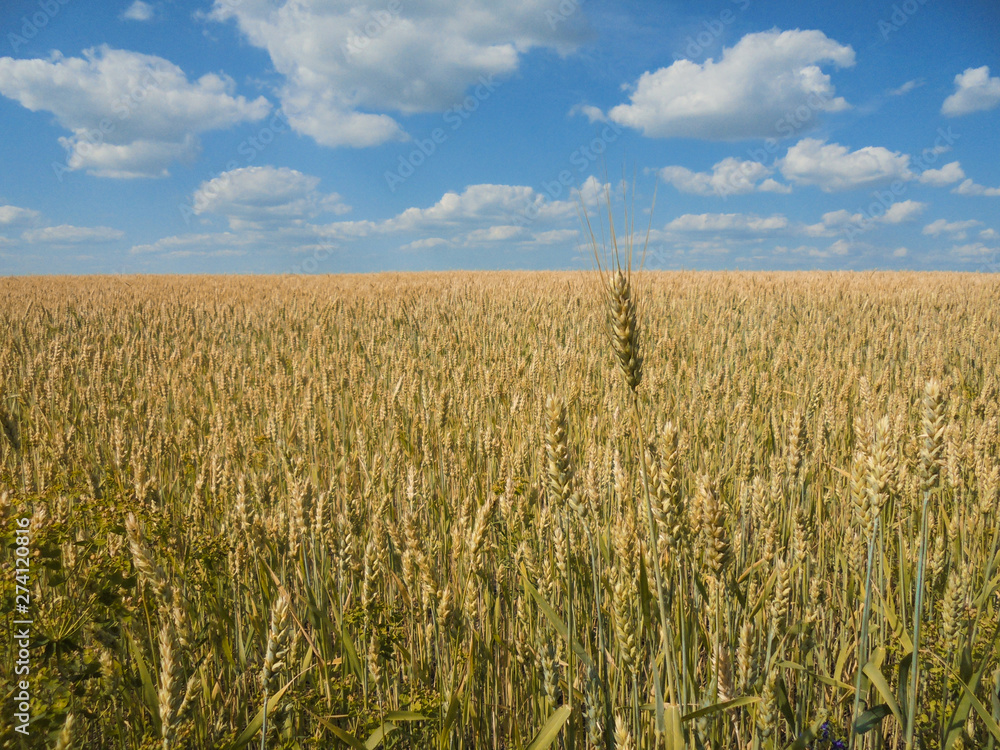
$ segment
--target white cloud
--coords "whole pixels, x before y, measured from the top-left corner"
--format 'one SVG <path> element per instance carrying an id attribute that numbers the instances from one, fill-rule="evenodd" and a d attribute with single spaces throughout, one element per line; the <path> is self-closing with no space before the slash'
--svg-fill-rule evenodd
<path id="1" fill-rule="evenodd" d="M 956 235 L 956 239 L 964 239 L 966 236 L 966 230 L 982 225 L 982 222 L 977 220 L 969 220 L 949 222 L 944 219 L 938 219 L 924 227 L 922 231 L 923 234 L 935 237 L 943 233 L 947 233 Z"/>
<path id="2" fill-rule="evenodd" d="M 308 221 L 327 202 L 337 207 L 336 196 L 324 196 L 316 192 L 317 180 L 294 170 L 258 167 L 235 170 L 200 185 L 192 202 L 200 214 L 219 214 L 229 219 L 230 230 L 225 232 L 183 234 L 132 247 L 132 254 L 157 254 L 164 257 L 186 257 L 192 253 L 221 254 L 233 252 L 247 253 L 306 252 L 317 247 L 328 248 L 362 240 L 368 243 L 398 242 L 396 249 L 419 250 L 442 246 L 476 248 L 496 243 L 523 247 L 566 244 L 578 238 L 578 230 L 566 227 L 577 222 L 577 201 L 552 201 L 529 186 L 484 184 L 467 186 L 462 192 L 448 192 L 430 207 L 412 207 L 384 220 L 353 220 L 316 223 Z"/>
<path id="3" fill-rule="evenodd" d="M 192 162 L 202 150 L 199 139 L 189 132 L 177 141 L 167 141 L 139 138 L 124 144 L 88 140 L 87 136 L 59 137 L 59 142 L 68 152 L 65 168 L 69 170 L 87 169 L 88 173 L 101 177 L 122 179 L 164 177 L 168 175 L 168 165 L 175 162 Z"/>
<path id="4" fill-rule="evenodd" d="M 845 256 L 849 254 L 854 244 L 844 239 L 838 239 L 831 244 L 828 249 L 829 254 L 840 256 Z"/>
<path id="5" fill-rule="evenodd" d="M 970 178 L 964 180 L 960 185 L 952 189 L 952 193 L 963 195 L 978 196 L 1000 196 L 1000 187 L 992 188 L 977 184 Z"/>
<path id="6" fill-rule="evenodd" d="M 797 256 L 803 256 L 816 259 L 830 259 L 836 257 L 844 257 L 850 255 L 852 251 L 856 254 L 867 246 L 860 243 L 853 242 L 843 239 L 837 239 L 823 250 L 813 245 L 802 245 L 795 247 L 780 245 L 775 246 L 772 252 L 775 256 L 790 258 Z"/>
<path id="7" fill-rule="evenodd" d="M 863 214 L 859 213 L 851 213 L 845 209 L 841 209 L 824 213 L 821 218 L 823 227 L 841 227 L 851 223 L 858 223 L 864 220 Z"/>
<path id="8" fill-rule="evenodd" d="M 828 253 L 821 251 L 813 245 L 800 245 L 796 247 L 792 247 L 781 245 L 776 245 L 773 249 L 772 253 L 776 256 L 798 256 L 821 257 L 827 257 Z"/>
<path id="9" fill-rule="evenodd" d="M 435 204 L 428 208 L 409 208 L 382 224 L 382 231 L 411 231 L 427 227 L 459 227 L 467 225 L 501 222 L 509 226 L 514 219 L 519 224 L 533 223 L 540 220 L 564 219 L 576 216 L 576 204 L 571 201 L 548 201 L 546 197 L 527 186 L 481 184 L 467 186 L 462 193 L 448 192 Z"/>
<path id="10" fill-rule="evenodd" d="M 151 20 L 154 15 L 154 9 L 150 4 L 140 0 L 136 0 L 123 12 L 121 17 L 125 20 L 139 21 L 142 22 Z"/>
<path id="11" fill-rule="evenodd" d="M 10 205 L 1 205 L 0 210 L 0 230 L 7 234 L 0 234 L 0 248 L 10 249 L 12 253 L 0 253 L 0 257 L 9 258 L 33 258 L 37 260 L 43 257 L 38 253 L 47 249 L 59 251 L 69 248 L 111 242 L 125 238 L 125 233 L 121 230 L 105 226 L 84 227 L 66 224 L 58 225 L 49 225 L 39 211 Z M 77 259 L 85 259 L 84 256 L 76 256 Z"/>
<path id="12" fill-rule="evenodd" d="M 0 226 L 15 226 L 34 223 L 40 216 L 40 212 L 33 210 L 10 205 L 4 205 L 0 207 Z"/>
<path id="13" fill-rule="evenodd" d="M 928 207 L 926 203 L 911 200 L 893 202 L 879 219 L 882 223 L 893 224 L 898 224 L 914 220 L 918 216 Z"/>
<path id="14" fill-rule="evenodd" d="M 999 236 L 996 230 L 992 228 L 987 228 L 979 231 L 979 237 L 986 240 L 995 239 Z"/>
<path id="15" fill-rule="evenodd" d="M 534 243 L 544 245 L 558 244 L 572 241 L 578 237 L 580 233 L 575 229 L 555 229 L 553 230 L 537 232 L 533 235 L 532 240 Z"/>
<path id="16" fill-rule="evenodd" d="M 990 247 L 980 242 L 976 242 L 965 244 L 952 246 L 945 252 L 964 258 L 975 258 L 985 256 L 997 252 L 996 247 Z"/>
<path id="17" fill-rule="evenodd" d="M 827 144 L 822 140 L 806 138 L 789 148 L 785 156 L 778 162 L 782 173 L 788 179 L 798 184 L 814 185 L 827 192 L 875 186 L 897 180 L 908 180 L 915 177 L 909 169 L 909 156 L 880 147 L 866 147 L 853 151 L 839 144 Z"/>
<path id="18" fill-rule="evenodd" d="M 893 257 L 901 258 L 908 256 L 909 252 L 905 246 L 895 248 L 892 253 Z"/>
<path id="19" fill-rule="evenodd" d="M 125 236 L 123 231 L 104 226 L 92 227 L 79 227 L 71 225 L 60 225 L 28 230 L 22 233 L 21 238 L 26 242 L 34 244 L 74 244 L 88 242 L 105 242 L 120 239 Z"/>
<path id="20" fill-rule="evenodd" d="M 700 64 L 684 59 L 653 72 L 646 72 L 638 80 L 627 104 L 621 104 L 610 110 L 609 117 L 616 122 L 638 129 L 649 137 L 688 137 L 716 140 L 787 136 L 804 127 L 815 125 L 816 113 L 839 111 L 850 107 L 842 97 L 837 97 L 829 76 L 821 71 L 819 63 L 830 63 L 839 67 L 851 67 L 855 61 L 853 48 L 838 43 L 817 30 L 780 30 L 746 34 L 734 47 L 724 49 L 720 60 L 709 59 Z"/>
<path id="21" fill-rule="evenodd" d="M 438 237 L 431 237 L 429 238 L 422 238 L 400 246 L 400 250 L 415 250 L 432 249 L 436 247 L 449 246 L 453 244 L 451 241 Z"/>
<path id="22" fill-rule="evenodd" d="M 215 233 L 195 233 L 162 238 L 153 243 L 136 245 L 129 250 L 133 254 L 158 254 L 168 257 L 180 257 L 245 254 L 250 246 L 266 242 L 266 236 L 258 232 L 217 232 Z"/>
<path id="23" fill-rule="evenodd" d="M 433 3 L 381 2 L 329 2 L 325 0 L 299 0 L 277 4 L 260 0 L 234 3 L 229 0 L 217 0 L 210 16 L 216 20 L 234 20 L 250 43 L 267 51 L 276 70 L 285 78 L 279 96 L 293 128 L 326 146 L 370 146 L 407 137 L 398 122 L 384 112 L 410 113 L 446 110 L 462 101 L 471 87 L 478 98 L 487 98 L 498 83 L 492 77 L 509 75 L 517 71 L 522 53 L 541 46 L 568 53 L 582 40 L 583 13 L 560 14 L 560 0 L 525 0 L 515 3 L 497 3 L 486 0 L 439 0 Z"/>
<path id="24" fill-rule="evenodd" d="M 964 178 L 965 174 L 958 161 L 948 163 L 939 169 L 928 169 L 920 173 L 919 182 L 939 187 L 947 185 L 958 181 Z"/>
<path id="25" fill-rule="evenodd" d="M 989 77 L 989 66 L 983 66 L 978 68 L 969 68 L 955 77 L 956 91 L 945 100 L 941 109 L 942 114 L 949 116 L 957 116 L 979 111 L 992 109 L 1000 105 L 1000 77 Z"/>
<path id="26" fill-rule="evenodd" d="M 593 105 L 585 104 L 577 104 L 570 108 L 569 115 L 573 116 L 577 114 L 582 114 L 587 117 L 589 123 L 600 122 L 606 122 L 607 118 L 600 108 Z"/>
<path id="27" fill-rule="evenodd" d="M 68 151 L 67 170 L 85 169 L 94 174 L 111 177 L 149 177 L 165 175 L 170 162 L 194 159 L 201 147 L 196 134 L 263 118 L 271 108 L 264 97 L 251 101 L 234 94 L 235 82 L 223 75 L 209 73 L 191 82 L 180 68 L 163 58 L 101 46 L 83 51 L 83 58 L 66 58 L 55 52 L 50 59 L 26 59 L 0 58 L 0 93 L 30 110 L 52 112 L 60 125 L 73 133 L 59 141 Z"/>
<path id="28" fill-rule="evenodd" d="M 785 216 L 778 214 L 767 217 L 762 217 L 748 214 L 730 213 L 706 213 L 704 214 L 685 214 L 676 218 L 666 225 L 666 229 L 681 232 L 703 232 L 707 231 L 753 233 L 786 229 L 790 224 Z"/>
<path id="29" fill-rule="evenodd" d="M 772 179 L 763 179 L 772 174 L 772 170 L 758 162 L 728 157 L 712 166 L 712 172 L 694 172 L 681 166 L 668 166 L 660 169 L 658 173 L 661 179 L 682 191 L 702 195 L 716 195 L 720 196 L 751 193 L 756 191 L 789 193 L 791 188 Z"/>
<path id="30" fill-rule="evenodd" d="M 606 201 L 610 196 L 610 184 L 602 182 L 592 175 L 583 182 L 579 188 L 572 191 L 572 194 L 580 199 L 588 208 L 593 205 L 597 207 L 600 213 L 600 205 L 602 201 Z"/>
<path id="31" fill-rule="evenodd" d="M 897 224 L 912 221 L 928 207 L 926 203 L 910 200 L 894 202 L 886 208 L 883 204 L 880 212 L 876 213 L 870 210 L 869 214 L 859 212 L 853 213 L 844 209 L 834 210 L 823 214 L 819 223 L 801 226 L 801 232 L 809 236 L 832 236 L 840 232 L 846 232 L 850 235 L 872 229 L 878 224 Z"/>
<path id="32" fill-rule="evenodd" d="M 772 192 L 786 194 L 791 193 L 792 189 L 790 186 L 778 182 L 772 178 L 768 178 L 761 182 L 757 189 L 761 192 Z"/>
<path id="33" fill-rule="evenodd" d="M 289 168 L 277 168 L 270 166 L 251 166 L 228 171 L 211 180 L 202 183 L 193 195 L 192 205 L 194 214 L 218 214 L 226 217 L 233 229 L 266 224 L 296 222 L 325 213 L 343 214 L 350 210 L 337 193 L 321 194 L 316 189 L 321 179 Z"/>
<path id="34" fill-rule="evenodd" d="M 486 228 L 478 229 L 472 231 L 465 235 L 464 240 L 464 244 L 468 245 L 473 244 L 509 241 L 516 238 L 523 238 L 527 234 L 525 227 L 514 225 L 498 225 Z"/>
<path id="35" fill-rule="evenodd" d="M 912 90 L 921 86 L 926 82 L 921 78 L 919 79 L 913 79 L 906 82 L 897 88 L 888 91 L 887 94 L 891 96 L 900 96 L 905 94 Z"/>

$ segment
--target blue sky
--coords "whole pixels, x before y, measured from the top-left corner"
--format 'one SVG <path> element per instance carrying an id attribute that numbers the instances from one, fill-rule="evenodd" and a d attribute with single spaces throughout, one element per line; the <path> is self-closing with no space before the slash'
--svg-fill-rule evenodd
<path id="1" fill-rule="evenodd" d="M 581 201 L 593 215 L 608 192 L 620 218 L 624 174 L 643 235 L 652 212 L 647 266 L 655 268 L 1000 270 L 1000 6 L 993 0 L 815 3 L 751 0 L 613 3 L 594 0 L 376 0 L 372 3 L 323 0 L 157 0 L 119 3 L 88 0 L 8 0 L 0 13 L 0 274 L 79 273 L 308 273 L 457 268 L 590 268 L 593 261 L 580 222 Z"/>

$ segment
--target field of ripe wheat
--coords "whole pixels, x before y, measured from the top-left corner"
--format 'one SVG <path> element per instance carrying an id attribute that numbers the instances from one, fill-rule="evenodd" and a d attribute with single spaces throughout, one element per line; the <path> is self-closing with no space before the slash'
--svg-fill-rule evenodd
<path id="1" fill-rule="evenodd" d="M 341 277 L 0 278 L 0 511 L 2 541 L 2 748 L 507 748 L 980 749 L 1000 747 L 1000 506 L 1000 278 L 979 275 L 624 273 L 495 273 Z M 15 623 L 31 615 L 28 674 L 14 673 L 20 651 Z M 19 730 L 19 681 L 28 682 L 30 722 Z"/>

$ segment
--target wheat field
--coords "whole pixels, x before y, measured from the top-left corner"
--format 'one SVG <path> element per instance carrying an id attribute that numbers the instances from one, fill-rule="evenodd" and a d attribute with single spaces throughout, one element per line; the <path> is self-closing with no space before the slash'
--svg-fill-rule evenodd
<path id="1" fill-rule="evenodd" d="M 14 731 L 14 637 L 2 642 L 3 748 L 499 748 L 980 749 L 1000 747 L 1000 457 L 1000 280 L 990 275 L 806 273 L 634 273 L 491 272 L 321 277 L 0 278 L 0 511 L 6 550 L 16 547 L 17 519 L 30 518 L 31 736 Z M 5 633 L 15 631 L 15 558 L 4 553 L 2 590 Z"/>

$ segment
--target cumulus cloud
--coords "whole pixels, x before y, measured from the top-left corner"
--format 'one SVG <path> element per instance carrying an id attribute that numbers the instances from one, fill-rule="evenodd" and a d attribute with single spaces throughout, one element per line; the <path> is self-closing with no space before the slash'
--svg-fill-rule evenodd
<path id="1" fill-rule="evenodd" d="M 191 253 L 306 252 L 316 247 L 329 248 L 356 241 L 394 243 L 397 249 L 416 250 L 447 246 L 454 248 L 480 248 L 491 245 L 530 246 L 568 244 L 578 237 L 578 230 L 566 226 L 577 222 L 577 200 L 553 201 L 528 186 L 486 184 L 470 185 L 460 192 L 449 191 L 431 206 L 410 208 L 383 220 L 342 220 L 325 223 L 308 220 L 319 214 L 342 205 L 337 194 L 325 195 L 317 192 L 318 180 L 295 170 L 269 167 L 235 169 L 201 185 L 191 201 L 199 214 L 221 215 L 229 220 L 229 232 L 181 234 L 131 248 L 132 254 L 157 254 L 164 257 L 185 257 Z"/>
<path id="2" fill-rule="evenodd" d="M 667 231 L 690 232 L 719 232 L 754 233 L 786 229 L 789 225 L 788 219 L 782 215 L 778 214 L 767 217 L 762 217 L 750 214 L 732 213 L 706 213 L 704 214 L 684 214 L 669 222 L 666 227 Z"/>
<path id="3" fill-rule="evenodd" d="M 0 247 L 12 251 L 8 253 L 0 253 L 0 257 L 10 258 L 39 257 L 38 253 L 47 249 L 58 251 L 73 248 L 117 241 L 125 237 L 125 233 L 121 230 L 105 226 L 84 227 L 67 224 L 53 225 L 46 221 L 40 211 L 11 205 L 0 205 Z"/>
<path id="4" fill-rule="evenodd" d="M 577 104 L 572 107 L 569 112 L 570 116 L 581 114 L 585 116 L 590 123 L 601 122 L 606 122 L 607 118 L 601 109 L 593 105 L 585 104 Z"/>
<path id="5" fill-rule="evenodd" d="M 724 196 L 732 194 L 736 195 L 757 192 L 773 192 L 786 193 L 791 192 L 791 188 L 767 177 L 772 174 L 772 170 L 759 162 L 728 157 L 712 166 L 712 172 L 696 172 L 680 166 L 669 166 L 661 168 L 658 173 L 661 179 L 682 191 L 695 194 Z"/>
<path id="6" fill-rule="evenodd" d="M 532 238 L 533 243 L 544 245 L 549 245 L 569 242 L 575 239 L 579 236 L 579 231 L 575 229 L 555 229 L 546 231 L 536 232 Z"/>
<path id="7" fill-rule="evenodd" d="M 252 246 L 265 244 L 268 238 L 263 233 L 242 231 L 242 232 L 193 233 L 162 238 L 153 243 L 134 245 L 129 252 L 134 255 L 155 254 L 165 257 L 200 257 L 220 255 L 244 255 Z"/>
<path id="8" fill-rule="evenodd" d="M 127 20 L 144 22 L 152 19 L 154 15 L 154 11 L 153 6 L 141 0 L 135 0 L 122 14 L 122 19 Z"/>
<path id="9" fill-rule="evenodd" d="M 702 64 L 680 59 L 668 67 L 643 74 L 635 85 L 629 103 L 616 106 L 609 111 L 609 119 L 640 130 L 649 137 L 688 137 L 717 140 L 788 136 L 804 127 L 814 125 L 817 113 L 841 111 L 850 107 L 842 97 L 837 97 L 829 76 L 820 67 L 821 62 L 840 67 L 854 66 L 855 58 L 853 48 L 838 43 L 817 30 L 780 30 L 746 34 L 733 48 L 725 48 L 719 61 L 710 58 Z"/>
<path id="10" fill-rule="evenodd" d="M 509 241 L 513 239 L 521 239 L 527 235 L 527 231 L 525 227 L 516 225 L 498 225 L 474 230 L 465 235 L 464 240 L 464 244 L 474 244 L 500 242 Z"/>
<path id="11" fill-rule="evenodd" d="M 885 184 L 895 180 L 908 180 L 915 177 L 909 169 L 909 156 L 880 147 L 866 147 L 853 151 L 839 144 L 828 144 L 822 140 L 807 137 L 789 148 L 786 154 L 779 162 L 781 172 L 787 179 L 798 184 L 813 185 L 827 192 L 869 187 Z"/>
<path id="12" fill-rule="evenodd" d="M 947 250 L 947 253 L 967 259 L 977 258 L 993 254 L 997 252 L 997 248 L 988 246 L 980 242 L 974 242 L 960 245 L 954 245 Z"/>
<path id="13" fill-rule="evenodd" d="M 451 241 L 438 237 L 431 237 L 418 239 L 400 246 L 400 250 L 419 250 L 432 249 L 436 247 L 449 246 L 453 244 Z"/>
<path id="14" fill-rule="evenodd" d="M 939 219 L 923 227 L 922 234 L 933 236 L 938 236 L 943 233 L 955 235 L 955 239 L 965 239 L 968 229 L 982 225 L 982 222 L 977 220 L 969 220 L 949 222 L 944 219 Z"/>
<path id="15" fill-rule="evenodd" d="M 854 246 L 852 242 L 844 239 L 838 239 L 831 244 L 828 249 L 828 254 L 840 256 L 845 256 L 849 254 Z"/>
<path id="16" fill-rule="evenodd" d="M 49 59 L 0 58 L 0 93 L 30 110 L 51 112 L 59 124 L 73 135 L 59 139 L 67 151 L 66 170 L 81 170 L 105 177 L 152 177 L 166 175 L 169 163 L 193 159 L 200 149 L 198 134 L 264 118 L 271 106 L 262 96 L 253 101 L 234 95 L 235 83 L 224 75 L 209 73 L 192 82 L 180 68 L 163 58 L 103 46 L 83 51 L 83 58 L 67 58 L 55 52 Z"/>
<path id="17" fill-rule="evenodd" d="M 888 224 L 897 224 L 915 220 L 927 207 L 926 203 L 910 200 L 894 202 L 887 208 L 885 213 L 878 220 Z"/>
<path id="18" fill-rule="evenodd" d="M 978 68 L 969 68 L 955 77 L 956 91 L 944 100 L 941 110 L 942 114 L 953 117 L 967 114 L 978 111 L 990 110 L 1000 105 L 1000 77 L 989 77 L 989 66 L 983 66 Z"/>
<path id="19" fill-rule="evenodd" d="M 200 185 L 193 195 L 192 205 L 194 214 L 217 214 L 227 218 L 232 229 L 278 223 L 299 222 L 323 213 L 343 214 L 350 210 L 337 193 L 323 194 L 317 191 L 320 179 L 289 168 L 268 166 L 251 166 L 228 171 Z"/>
<path id="20" fill-rule="evenodd" d="M 378 2 L 331 2 L 313 0 L 277 3 L 255 0 L 239 3 L 217 0 L 210 17 L 220 21 L 233 20 L 250 43 L 267 51 L 276 70 L 285 78 L 278 95 L 293 128 L 324 145 L 362 147 L 407 138 L 400 124 L 385 112 L 411 113 L 446 110 L 462 100 L 470 88 L 516 72 L 522 54 L 533 48 L 548 47 L 567 54 L 582 40 L 583 13 L 562 14 L 559 0 L 527 0 L 515 3 L 498 3 L 485 0 L 440 0 L 434 3 Z"/>
<path id="21" fill-rule="evenodd" d="M 869 230 L 880 224 L 898 224 L 915 220 L 927 207 L 926 203 L 910 200 L 893 202 L 887 207 L 881 203 L 873 204 L 868 213 L 856 212 L 840 209 L 824 213 L 819 223 L 801 226 L 801 231 L 808 236 L 831 236 L 844 231 L 850 236 Z"/>
<path id="22" fill-rule="evenodd" d="M 948 163 L 939 169 L 927 169 L 922 172 L 919 177 L 919 182 L 938 187 L 948 185 L 963 179 L 966 176 L 958 161 Z"/>
<path id="23" fill-rule="evenodd" d="M 571 201 L 550 201 L 543 195 L 528 186 L 482 184 L 467 186 L 462 193 L 446 192 L 437 203 L 427 208 L 409 208 L 383 224 L 383 231 L 410 231 L 427 227 L 458 227 L 472 223 L 483 223 L 513 225 L 576 217 L 576 204 Z"/>
<path id="24" fill-rule="evenodd" d="M 977 184 L 970 178 L 964 180 L 961 184 L 954 188 L 951 192 L 959 195 L 980 196 L 1000 196 L 1000 187 L 992 188 Z"/>
<path id="25" fill-rule="evenodd" d="M 34 223 L 40 217 L 40 213 L 37 211 L 11 205 L 0 206 L 0 227 L 16 226 Z"/>

